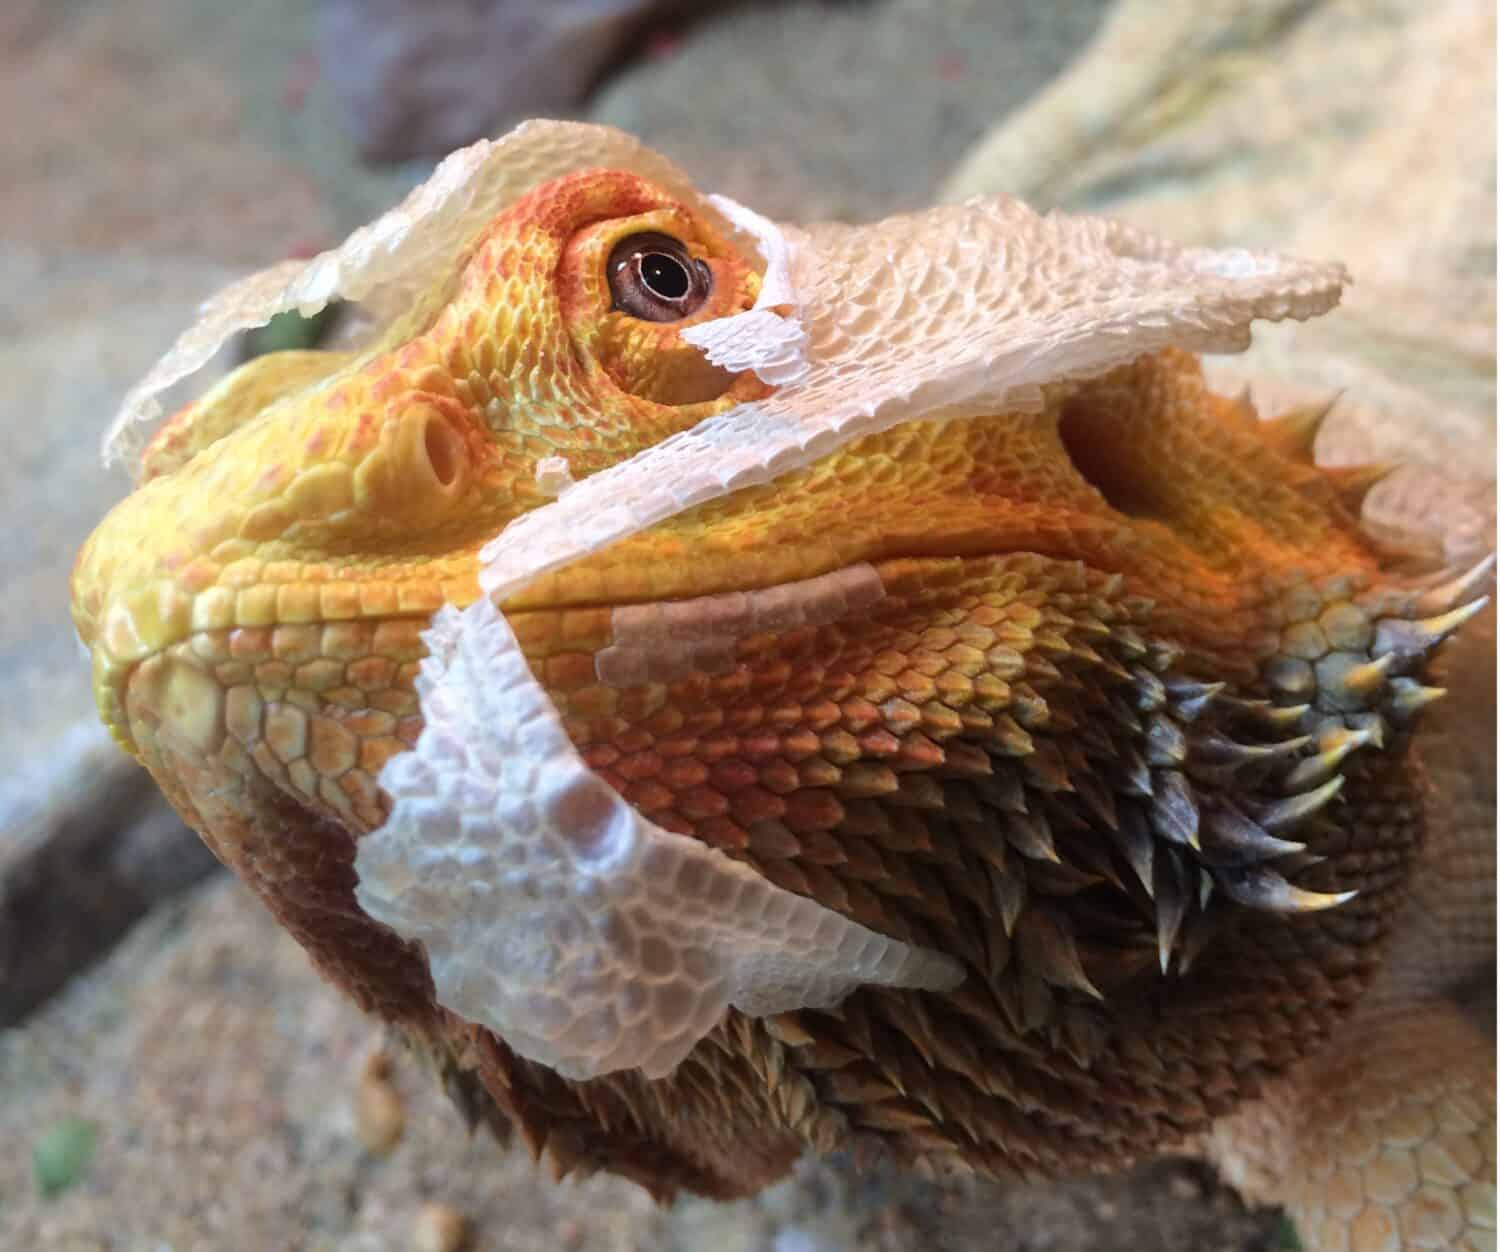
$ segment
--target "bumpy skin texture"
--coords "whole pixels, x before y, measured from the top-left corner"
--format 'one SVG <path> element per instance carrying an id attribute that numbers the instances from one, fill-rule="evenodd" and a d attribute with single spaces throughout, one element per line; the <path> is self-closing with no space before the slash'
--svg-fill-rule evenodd
<path id="1" fill-rule="evenodd" d="M 1326 1245 L 1377 1246 L 1380 1220 L 1416 1246 L 1493 1246 L 1493 1072 L 1460 1018 L 1424 1006 L 1472 966 L 1494 908 L 1485 891 L 1446 891 L 1442 867 L 1485 858 L 1487 816 L 1434 804 L 1419 758 L 1429 654 L 1468 618 L 1476 580 L 1422 573 L 1364 533 L 1357 518 L 1368 475 L 1314 467 L 1308 414 L 1263 424 L 1242 403 L 1209 394 L 1193 357 L 1165 348 L 1098 378 L 1046 388 L 1036 409 L 914 421 L 857 440 L 797 471 L 697 506 L 511 596 L 501 606 L 585 762 L 641 813 L 878 932 L 957 958 L 968 976 L 950 993 L 860 988 L 838 1007 L 753 1019 L 732 1011 L 669 1077 L 649 1082 L 633 1071 L 569 1082 L 437 1004 L 422 951 L 364 915 L 354 899 L 354 843 L 386 820 L 377 774 L 422 728 L 414 681 L 430 614 L 478 596 L 479 549 L 509 521 L 545 502 L 536 463 L 561 454 L 579 479 L 772 389 L 751 374 L 727 375 L 677 336 L 685 323 L 647 324 L 611 308 L 602 265 L 616 241 L 643 230 L 670 232 L 714 270 L 713 296 L 691 323 L 747 310 L 759 289 L 756 264 L 694 210 L 632 174 L 593 170 L 544 184 L 498 215 L 465 261 L 457 284 L 358 354 L 284 354 L 255 360 L 169 422 L 145 453 L 146 482 L 92 536 L 75 570 L 75 621 L 94 653 L 101 712 L 181 811 L 340 985 L 429 1054 L 469 1116 L 514 1129 L 559 1172 L 606 1167 L 657 1192 L 741 1196 L 779 1177 L 805 1147 L 885 1154 L 927 1169 L 1047 1175 L 1117 1166 L 1194 1138 L 1258 1195 L 1285 1200 Z M 712 662 L 620 665 L 639 606 L 812 579 L 862 564 L 878 575 L 882 598 L 852 614 L 719 639 Z M 1409 1145 L 1416 1183 L 1366 1168 L 1381 1144 Z M 1419 927 L 1421 952 L 1391 931 Z"/>

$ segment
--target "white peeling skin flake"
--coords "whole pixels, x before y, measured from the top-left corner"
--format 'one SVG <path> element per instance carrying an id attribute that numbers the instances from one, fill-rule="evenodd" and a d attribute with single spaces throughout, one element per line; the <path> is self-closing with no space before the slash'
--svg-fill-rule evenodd
<path id="1" fill-rule="evenodd" d="M 799 382 L 808 372 L 807 337 L 800 318 L 795 313 L 796 298 L 790 275 L 790 246 L 786 235 L 776 224 L 725 196 L 712 195 L 707 199 L 737 226 L 755 237 L 766 266 L 757 300 L 751 310 L 684 329 L 680 338 L 701 348 L 711 363 L 733 372 L 753 371 L 762 381 L 781 387 Z M 775 310 L 792 305 L 792 311 L 785 316 Z"/>
<path id="2" fill-rule="evenodd" d="M 535 471 L 535 480 L 539 489 L 548 496 L 555 497 L 575 485 L 568 460 L 560 456 L 548 456 L 537 460 Z"/>
<path id="3" fill-rule="evenodd" d="M 794 383 L 806 374 L 806 335 L 797 319 L 785 317 L 770 309 L 755 307 L 742 313 L 706 322 L 683 330 L 679 337 L 701 348 L 710 363 L 735 373 L 751 370 L 763 381 L 775 385 Z"/>
<path id="4" fill-rule="evenodd" d="M 945 991 L 962 981 L 962 968 L 951 959 L 883 936 L 773 884 L 716 850 L 648 822 L 585 766 L 532 673 L 504 616 L 483 598 L 461 613 L 450 605 L 434 616 L 418 688 L 426 723 L 415 749 L 388 762 L 379 779 L 395 805 L 386 824 L 359 841 L 357 901 L 368 914 L 425 947 L 439 1003 L 497 1033 L 518 1053 L 578 1080 L 638 1066 L 649 1078 L 668 1075 L 732 1005 L 753 1016 L 834 1004 L 864 982 Z"/>
<path id="5" fill-rule="evenodd" d="M 736 642 L 757 632 L 777 633 L 830 623 L 879 603 L 886 596 L 882 580 L 872 565 L 860 564 L 804 580 L 746 592 L 732 592 L 661 603 L 620 605 L 612 611 L 612 643 L 595 654 L 595 673 L 602 683 L 624 688 L 655 682 L 669 682 L 690 673 L 716 674 L 729 672 L 737 666 Z"/>

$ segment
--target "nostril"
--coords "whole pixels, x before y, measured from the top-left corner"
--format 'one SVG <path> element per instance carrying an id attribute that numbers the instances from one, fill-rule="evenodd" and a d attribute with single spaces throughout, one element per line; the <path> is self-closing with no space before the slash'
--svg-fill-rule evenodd
<path id="1" fill-rule="evenodd" d="M 434 477 L 441 486 L 449 488 L 458 477 L 464 454 L 460 438 L 448 423 L 440 418 L 427 418 L 424 429 L 424 445 L 426 456 Z"/>

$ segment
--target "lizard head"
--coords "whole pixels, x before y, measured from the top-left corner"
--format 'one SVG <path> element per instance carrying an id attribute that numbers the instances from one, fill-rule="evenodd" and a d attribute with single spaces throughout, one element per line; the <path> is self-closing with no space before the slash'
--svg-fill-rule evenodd
<path id="1" fill-rule="evenodd" d="M 101 707 L 121 709 L 119 673 L 206 630 L 313 635 L 334 623 L 424 622 L 444 601 L 474 599 L 480 546 L 514 518 L 549 499 L 543 467 L 555 457 L 570 475 L 585 476 L 768 390 L 753 374 L 730 375 L 678 336 L 682 329 L 751 307 L 760 276 L 711 224 L 634 174 L 596 170 L 549 182 L 497 215 L 474 243 L 451 291 L 420 296 L 365 350 L 278 352 L 250 361 L 165 423 L 141 455 L 141 486 L 82 551 L 76 584 L 80 631 L 101 643 Z M 106 715 L 125 744 L 134 740 L 127 716 Z M 303 663 L 324 657 L 312 642 Z"/>
<path id="2" fill-rule="evenodd" d="M 1407 753 L 1429 651 L 1460 624 L 1477 577 L 1415 576 L 1360 527 L 1358 502 L 1373 476 L 1313 465 L 1314 411 L 1263 423 L 1245 401 L 1214 396 L 1189 350 L 1243 346 L 1249 319 L 1319 313 L 1336 300 L 1340 271 L 1258 255 L 1181 249 L 1094 219 L 1042 218 L 1008 200 L 933 211 L 865 228 L 772 229 L 702 198 L 663 160 L 593 127 L 530 128 L 417 193 L 395 225 L 223 300 L 147 391 L 198 363 L 237 325 L 341 291 L 367 307 L 374 330 L 350 350 L 276 353 L 245 364 L 168 421 L 142 453 L 142 482 L 89 539 L 74 570 L 74 620 L 93 656 L 100 713 L 188 818 L 343 986 L 418 1036 L 562 1166 L 607 1164 L 656 1186 L 732 1194 L 772 1178 L 804 1144 L 868 1143 L 942 1163 L 1055 1171 L 1122 1159 L 1206 1123 L 1324 1033 L 1359 995 L 1420 827 Z M 944 994 L 875 989 L 758 1018 L 720 1011 L 662 1091 L 629 1072 L 577 1083 L 524 1059 L 428 967 L 442 936 L 379 925 L 355 898 L 354 847 L 392 817 L 386 764 L 422 743 L 424 630 L 437 609 L 493 600 L 583 763 L 652 826 L 716 849 L 780 890 L 961 966 L 964 983 Z M 1280 1007 L 1252 1028 L 1246 1018 L 1269 986 Z"/>

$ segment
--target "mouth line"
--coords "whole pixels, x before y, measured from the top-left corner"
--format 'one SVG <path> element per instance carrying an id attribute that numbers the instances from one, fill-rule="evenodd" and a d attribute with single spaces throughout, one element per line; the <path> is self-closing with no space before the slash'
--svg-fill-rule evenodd
<path id="1" fill-rule="evenodd" d="M 1124 573 L 1102 553 L 1049 550 L 1053 545 L 1002 547 L 961 542 L 870 553 L 862 559 L 817 562 L 797 579 L 702 580 L 711 589 L 688 595 L 559 598 L 502 609 L 524 641 L 527 620 L 560 613 L 599 615 L 568 650 L 593 652 L 598 679 L 611 687 L 645 675 L 665 677 L 679 667 L 719 656 L 740 633 L 789 628 L 798 621 L 859 611 L 883 597 L 880 571 L 907 561 L 977 560 L 1023 556 L 1084 566 L 1104 577 Z M 258 689 L 311 690 L 315 684 L 291 681 L 299 665 L 369 658 L 411 667 L 407 690 L 425 650 L 416 640 L 443 604 L 465 609 L 483 594 L 476 581 L 460 588 L 448 579 L 440 603 L 396 613 L 372 606 L 354 615 L 196 628 L 128 660 L 115 660 L 98 637 L 94 641 L 96 701 L 107 728 L 125 750 L 139 756 L 126 696 L 143 666 L 170 653 L 191 664 L 224 695 L 230 682 L 218 676 L 217 665 L 279 664 L 286 673 L 268 683 L 257 679 Z M 674 654 L 664 670 L 648 653 L 660 645 Z M 395 630 L 395 641 L 375 642 L 375 631 Z M 660 634 L 669 619 L 677 637 Z"/>
<path id="2" fill-rule="evenodd" d="M 876 543 L 813 562 L 790 577 L 755 577 L 753 566 L 747 578 L 704 578 L 697 587 L 672 588 L 662 593 L 630 590 L 616 596 L 555 596 L 542 600 L 527 600 L 529 586 L 520 588 L 497 606 L 511 620 L 534 614 L 575 610 L 606 610 L 695 599 L 713 595 L 756 592 L 815 579 L 857 564 L 879 565 L 912 560 L 976 559 L 1030 555 L 1057 561 L 1081 561 L 1102 574 L 1123 573 L 1109 552 L 1047 543 L 1024 545 L 939 536 L 930 544 L 894 547 Z M 426 620 L 448 604 L 463 610 L 484 594 L 474 577 L 432 579 L 440 595 L 422 595 L 412 608 L 399 605 L 401 590 L 419 585 L 414 582 L 388 583 L 373 579 L 363 587 L 377 589 L 397 588 L 390 602 L 383 599 L 347 606 L 353 611 L 324 614 L 293 614 L 243 621 L 228 615 L 214 624 L 191 626 L 129 657 L 109 645 L 100 629 L 89 642 L 91 652 L 103 647 L 113 665 L 130 665 L 204 636 L 237 631 L 273 631 L 289 628 L 319 629 L 372 622 Z M 321 580 L 258 584 L 241 590 L 263 589 L 288 598 L 336 585 Z M 201 616 L 192 606 L 205 592 L 188 594 L 182 616 Z M 552 576 L 546 573 L 536 580 L 545 586 Z"/>

